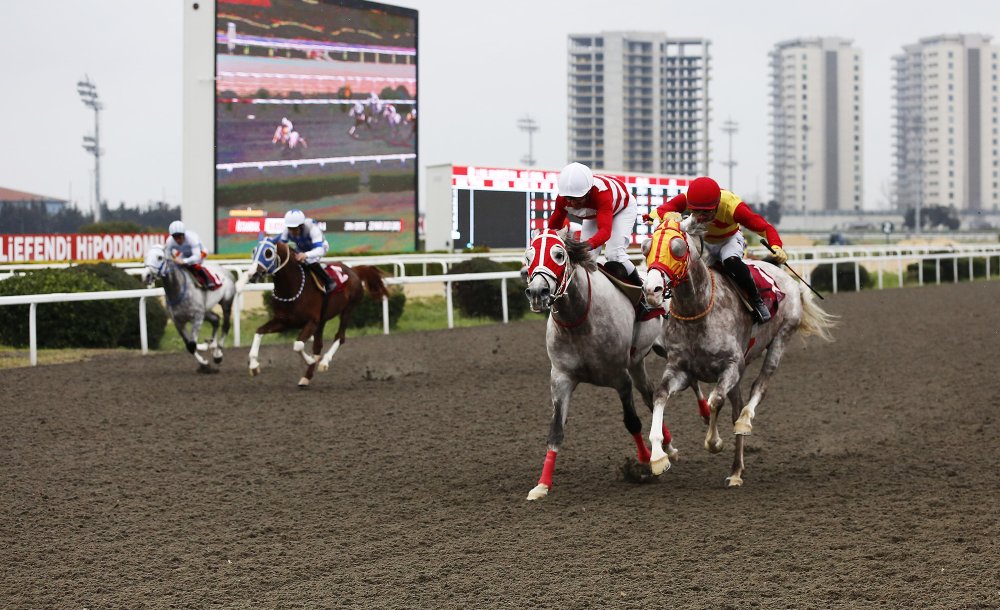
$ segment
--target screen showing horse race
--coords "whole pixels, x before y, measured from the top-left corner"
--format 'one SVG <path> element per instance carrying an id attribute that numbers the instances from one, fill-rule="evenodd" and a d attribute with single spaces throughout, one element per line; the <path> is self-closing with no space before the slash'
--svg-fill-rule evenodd
<path id="1" fill-rule="evenodd" d="M 414 251 L 417 243 L 417 12 L 411 9 L 355 0 L 216 0 L 216 167 L 215 198 L 216 253 L 249 253 L 261 235 L 281 232 L 284 212 L 298 208 L 323 227 L 331 254 Z"/>

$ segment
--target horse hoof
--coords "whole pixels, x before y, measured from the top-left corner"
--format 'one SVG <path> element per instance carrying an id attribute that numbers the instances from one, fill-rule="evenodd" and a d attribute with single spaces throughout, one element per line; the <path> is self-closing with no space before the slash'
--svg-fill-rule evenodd
<path id="1" fill-rule="evenodd" d="M 304 377 L 300 379 L 298 383 L 298 387 L 302 389 L 308 388 L 310 381 L 308 378 Z"/>
<path id="2" fill-rule="evenodd" d="M 219 357 L 215 357 L 213 358 L 213 362 L 216 364 L 221 364 L 221 363 L 223 359 L 220 355 Z"/>
<path id="3" fill-rule="evenodd" d="M 726 482 L 727 488 L 741 487 L 743 482 L 741 477 L 737 475 L 732 475 L 726 478 Z"/>
<path id="4" fill-rule="evenodd" d="M 740 423 L 742 422 L 737 422 L 734 426 L 734 435 L 747 436 L 751 435 L 752 427 L 751 425 Z"/>
<path id="5" fill-rule="evenodd" d="M 549 491 L 549 487 L 545 485 L 540 483 L 534 488 L 530 491 L 526 499 L 530 501 L 537 500 L 547 496 Z"/>
<path id="6" fill-rule="evenodd" d="M 671 466 L 669 458 L 667 455 L 659 459 L 651 461 L 650 464 L 651 471 L 653 475 L 660 475 L 669 470 Z"/>
<path id="7" fill-rule="evenodd" d="M 327 363 L 320 362 L 317 366 L 317 371 L 320 372 L 324 372 L 328 370 L 329 368 L 329 364 Z"/>
<path id="8" fill-rule="evenodd" d="M 703 444 L 706 450 L 711 453 L 717 453 L 721 452 L 724 447 L 724 443 L 720 437 L 711 441 L 707 441 Z"/>
<path id="9" fill-rule="evenodd" d="M 252 377 L 256 376 L 260 374 L 261 370 L 259 366 L 255 367 L 253 367 L 249 369 L 249 373 L 251 377 Z"/>
<path id="10" fill-rule="evenodd" d="M 666 453 L 668 458 L 671 463 L 678 461 L 679 451 L 671 446 L 667 449 Z"/>

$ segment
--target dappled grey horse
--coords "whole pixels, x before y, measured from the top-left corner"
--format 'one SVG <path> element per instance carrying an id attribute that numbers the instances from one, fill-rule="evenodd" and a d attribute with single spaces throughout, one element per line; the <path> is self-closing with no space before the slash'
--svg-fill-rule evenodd
<path id="1" fill-rule="evenodd" d="M 223 356 L 222 349 L 230 327 L 231 312 L 236 293 L 235 285 L 230 273 L 211 265 L 201 265 L 221 279 L 221 286 L 213 291 L 202 288 L 191 273 L 166 256 L 163 246 L 155 245 L 147 251 L 145 259 L 147 270 L 147 285 L 152 286 L 156 279 L 162 280 L 167 309 L 175 326 L 185 343 L 186 348 L 203 368 L 209 368 L 209 361 L 198 352 L 211 350 L 215 364 L 221 363 Z M 212 334 L 209 343 L 198 343 L 199 332 L 204 319 L 212 325 Z M 222 322 L 220 337 L 220 316 L 211 309 L 220 304 L 222 311 Z"/>
<path id="2" fill-rule="evenodd" d="M 642 436 L 642 423 L 636 413 L 632 393 L 633 384 L 638 388 L 648 406 L 652 409 L 652 385 L 646 374 L 644 359 L 653 349 L 662 351 L 662 318 L 636 322 L 633 303 L 596 266 L 587 243 L 569 239 L 565 229 L 557 232 L 548 230 L 537 235 L 526 250 L 525 258 L 528 283 L 526 293 L 532 310 L 536 312 L 550 311 L 546 331 L 546 347 L 551 362 L 550 387 L 553 412 L 547 441 L 548 447 L 541 477 L 527 497 L 530 501 L 546 496 L 551 487 L 555 460 L 563 439 L 571 394 L 580 382 L 616 389 L 622 404 L 625 425 L 636 443 L 639 462 L 648 463 L 651 455 Z M 666 439 L 667 452 L 673 455 L 677 453 L 670 444 L 669 431 L 664 427 L 658 436 Z"/>
<path id="3" fill-rule="evenodd" d="M 829 340 L 834 318 L 815 303 L 809 290 L 781 269 L 767 262 L 753 262 L 772 279 L 783 296 L 769 322 L 757 325 L 741 301 L 736 288 L 719 272 L 709 268 L 697 247 L 697 241 L 685 231 L 688 226 L 669 219 L 661 224 L 643 247 L 648 267 L 644 288 L 647 303 L 656 307 L 670 291 L 670 314 L 663 326 L 667 365 L 655 395 L 650 439 L 652 446 L 651 467 L 654 474 L 660 474 L 670 467 L 670 455 L 661 446 L 660 428 L 668 399 L 695 382 L 717 382 L 709 397 L 710 419 L 704 445 L 712 453 L 721 451 L 723 444 L 717 429 L 717 417 L 726 397 L 730 399 L 735 438 L 735 456 L 727 484 L 731 487 L 742 485 L 744 440 L 751 432 L 756 409 L 764 397 L 769 379 L 776 369 L 792 334 L 813 335 Z M 759 374 L 753 383 L 749 402 L 744 405 L 740 384 L 748 363 L 767 351 Z"/>

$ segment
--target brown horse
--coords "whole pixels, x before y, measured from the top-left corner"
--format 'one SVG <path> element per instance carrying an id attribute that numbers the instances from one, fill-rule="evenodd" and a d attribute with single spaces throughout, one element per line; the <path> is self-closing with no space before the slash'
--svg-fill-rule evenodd
<path id="1" fill-rule="evenodd" d="M 301 329 L 292 349 L 301 355 L 307 366 L 304 376 L 297 383 L 302 389 L 308 386 L 316 370 L 325 371 L 338 348 L 346 342 L 345 332 L 353 310 L 361 300 L 365 289 L 373 299 L 380 300 L 388 295 L 381 273 L 376 267 L 366 266 L 350 267 L 342 263 L 331 265 L 339 270 L 336 291 L 327 295 L 303 265 L 295 261 L 293 252 L 288 245 L 273 238 L 264 238 L 255 248 L 248 274 L 249 282 L 256 282 L 266 274 L 273 274 L 272 304 L 274 316 L 256 330 L 249 356 L 249 368 L 251 376 L 260 374 L 259 351 L 262 335 L 292 329 Z M 340 315 L 338 331 L 329 350 L 320 358 L 323 347 L 323 333 L 326 322 Z M 312 355 L 305 352 L 305 342 L 313 337 Z"/>

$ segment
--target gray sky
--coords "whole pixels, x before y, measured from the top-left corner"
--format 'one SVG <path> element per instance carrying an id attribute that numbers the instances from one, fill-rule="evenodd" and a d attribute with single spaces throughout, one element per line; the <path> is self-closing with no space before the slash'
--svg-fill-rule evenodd
<path id="1" fill-rule="evenodd" d="M 664 31 L 675 37 L 705 37 L 712 41 L 713 174 L 725 183 L 727 144 L 719 126 L 727 117 L 739 122 L 740 132 L 734 137 L 734 190 L 748 200 L 768 195 L 768 52 L 776 42 L 799 37 L 836 36 L 852 39 L 864 56 L 865 207 L 881 207 L 891 174 L 891 56 L 919 38 L 948 33 L 981 33 L 1000 37 L 1000 0 L 861 0 L 685 1 L 506 0 L 502 2 L 411 0 L 394 3 L 420 10 L 420 165 L 447 163 L 515 167 L 527 152 L 527 135 L 516 128 L 516 120 L 528 113 L 542 128 L 535 134 L 534 151 L 538 167 L 558 170 L 566 161 L 567 34 L 625 30 Z M 5 145 L 0 153 L 0 186 L 76 200 L 86 210 L 92 199 L 92 158 L 81 147 L 82 137 L 93 129 L 93 114 L 80 101 L 74 84 L 86 73 L 96 84 L 106 109 L 102 114 L 103 196 L 112 203 L 144 204 L 161 198 L 180 204 L 181 169 L 182 2 L 163 0 L 3 0 L 0 4 L 0 115 L 7 118 Z"/>

